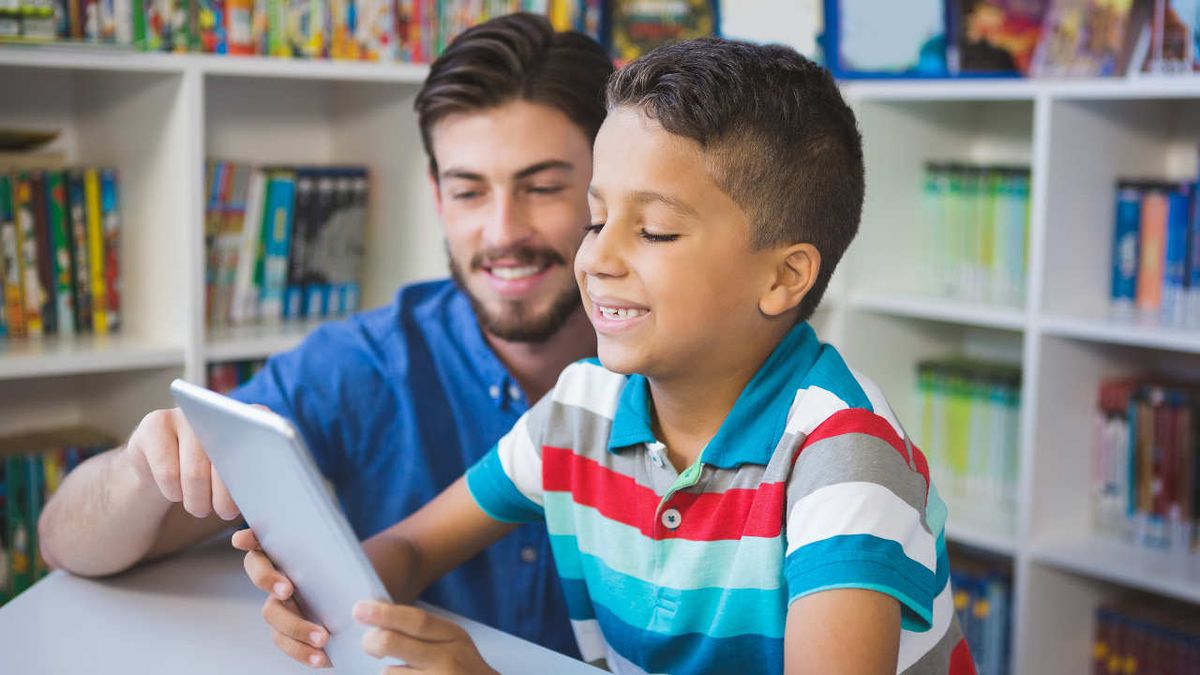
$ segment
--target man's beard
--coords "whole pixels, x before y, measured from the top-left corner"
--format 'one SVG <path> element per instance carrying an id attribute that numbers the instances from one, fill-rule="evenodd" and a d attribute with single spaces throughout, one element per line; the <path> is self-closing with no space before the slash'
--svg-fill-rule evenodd
<path id="1" fill-rule="evenodd" d="M 468 298 L 483 330 L 488 333 L 508 342 L 537 343 L 545 342 L 558 332 L 574 312 L 578 311 L 582 304 L 578 288 L 573 284 L 555 297 L 549 309 L 539 314 L 534 314 L 527 302 L 501 300 L 501 308 L 494 312 L 472 293 L 464 274 L 453 255 L 448 255 L 452 278 Z M 540 267 L 567 264 L 560 254 L 548 249 L 519 248 L 515 250 L 489 254 L 479 253 L 471 261 L 472 272 L 480 270 L 488 259 L 514 259 L 520 264 L 536 264 Z"/>

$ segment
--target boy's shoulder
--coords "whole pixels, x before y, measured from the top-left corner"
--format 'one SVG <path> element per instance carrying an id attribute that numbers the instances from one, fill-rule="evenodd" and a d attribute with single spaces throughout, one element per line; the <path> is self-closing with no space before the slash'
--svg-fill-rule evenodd
<path id="1" fill-rule="evenodd" d="M 881 388 L 868 376 L 852 368 L 833 345 L 822 344 L 820 352 L 802 378 L 788 414 L 787 431 L 807 435 L 828 422 L 838 422 L 854 424 L 869 424 L 872 419 L 884 422 L 900 438 L 907 436 Z"/>

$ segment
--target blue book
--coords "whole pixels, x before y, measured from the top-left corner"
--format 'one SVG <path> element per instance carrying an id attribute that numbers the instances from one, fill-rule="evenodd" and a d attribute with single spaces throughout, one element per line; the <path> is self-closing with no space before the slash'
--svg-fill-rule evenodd
<path id="1" fill-rule="evenodd" d="M 260 293 L 260 317 L 268 322 L 282 319 L 284 298 L 287 281 L 287 269 L 293 216 L 296 178 L 292 172 L 281 171 L 272 173 L 268 180 L 263 236 L 263 281 Z"/>
<path id="2" fill-rule="evenodd" d="M 1164 325 L 1176 326 L 1184 324 L 1185 310 L 1185 293 L 1187 285 L 1188 242 L 1192 202 L 1192 190 L 1190 184 L 1181 184 L 1172 188 L 1168 196 L 1168 209 L 1165 253 L 1163 270 L 1163 288 L 1161 318 Z"/>
<path id="3" fill-rule="evenodd" d="M 1193 196 L 1188 235 L 1189 243 L 1189 252 L 1187 270 L 1187 289 L 1185 293 L 1185 321 L 1191 326 L 1200 325 L 1200 182 L 1193 186 Z"/>
<path id="4" fill-rule="evenodd" d="M 1112 254 L 1111 308 L 1114 315 L 1127 318 L 1134 316 L 1136 303 L 1140 233 L 1142 187 L 1133 183 L 1121 182 L 1117 187 L 1115 225 Z"/>

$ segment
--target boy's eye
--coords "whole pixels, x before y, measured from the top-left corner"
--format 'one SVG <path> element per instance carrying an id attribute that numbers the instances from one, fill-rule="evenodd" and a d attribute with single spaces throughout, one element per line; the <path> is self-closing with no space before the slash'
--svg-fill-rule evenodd
<path id="1" fill-rule="evenodd" d="M 593 223 L 585 226 L 585 232 L 589 234 L 597 233 L 604 227 L 605 223 Z"/>
<path id="2" fill-rule="evenodd" d="M 639 234 L 645 240 L 652 243 L 662 243 L 675 241 L 679 238 L 679 234 L 657 234 L 649 232 L 643 229 Z"/>

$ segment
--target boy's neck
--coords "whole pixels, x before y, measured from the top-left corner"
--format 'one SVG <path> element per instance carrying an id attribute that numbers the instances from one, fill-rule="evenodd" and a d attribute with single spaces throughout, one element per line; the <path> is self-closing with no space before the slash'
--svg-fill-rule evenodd
<path id="1" fill-rule="evenodd" d="M 581 310 L 573 313 L 553 336 L 544 342 L 536 343 L 506 341 L 484 331 L 485 339 L 516 380 L 530 404 L 540 400 L 555 384 L 562 370 L 575 361 L 596 355 L 596 334 L 585 313 Z"/>
<path id="2" fill-rule="evenodd" d="M 783 337 L 783 333 L 770 335 L 776 331 L 764 331 L 769 337 L 745 341 L 738 355 L 743 358 L 701 371 L 693 370 L 685 375 L 673 379 L 648 378 L 652 403 L 652 426 L 656 438 L 666 446 L 668 457 L 677 471 L 681 472 L 696 462 L 705 447 L 717 433 L 743 391 Z"/>

